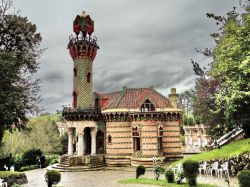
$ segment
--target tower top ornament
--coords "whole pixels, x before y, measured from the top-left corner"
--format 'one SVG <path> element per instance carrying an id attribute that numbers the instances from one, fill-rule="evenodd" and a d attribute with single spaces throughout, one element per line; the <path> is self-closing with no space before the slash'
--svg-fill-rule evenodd
<path id="1" fill-rule="evenodd" d="M 87 34 L 90 35 L 94 32 L 94 22 L 90 17 L 89 15 L 86 15 L 85 11 L 82 11 L 81 15 L 77 15 L 74 21 L 73 22 L 73 30 L 76 34 L 78 36 L 81 32 L 84 38 Z"/>

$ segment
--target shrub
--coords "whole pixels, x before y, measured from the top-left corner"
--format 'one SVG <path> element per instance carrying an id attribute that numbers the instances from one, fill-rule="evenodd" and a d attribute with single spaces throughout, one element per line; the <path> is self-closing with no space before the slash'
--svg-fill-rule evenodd
<path id="1" fill-rule="evenodd" d="M 250 185 L 250 170 L 244 170 L 240 172 L 237 177 L 238 177 L 238 179 L 240 187 L 246 187 Z"/>
<path id="2" fill-rule="evenodd" d="M 21 187 L 21 185 L 15 183 L 10 187 Z"/>
<path id="3" fill-rule="evenodd" d="M 20 168 L 25 165 L 23 162 L 22 155 L 18 154 L 13 156 L 11 161 L 11 165 L 14 165 L 16 171 L 19 171 Z"/>
<path id="4" fill-rule="evenodd" d="M 165 172 L 165 168 L 161 167 L 162 166 L 158 166 L 154 168 L 153 171 L 154 175 L 156 180 L 158 180 L 160 176 L 160 174 L 164 174 Z"/>
<path id="5" fill-rule="evenodd" d="M 45 175 L 45 179 L 47 183 L 48 187 L 52 187 L 53 184 L 58 184 L 56 183 L 60 182 L 61 178 L 61 176 L 60 172 L 59 172 L 55 170 L 51 170 L 47 171 Z"/>
<path id="6" fill-rule="evenodd" d="M 58 163 L 59 155 L 54 154 L 52 155 L 46 155 L 46 166 L 52 165 L 53 164 Z"/>
<path id="7" fill-rule="evenodd" d="M 25 152 L 24 153 L 22 157 L 22 158 L 24 165 L 34 165 L 38 163 L 38 156 L 42 155 L 43 152 L 39 149 L 31 149 Z"/>
<path id="8" fill-rule="evenodd" d="M 139 165 L 136 169 L 136 179 L 137 179 L 142 175 L 144 175 L 146 170 L 144 166 L 143 165 Z"/>
<path id="9" fill-rule="evenodd" d="M 3 181 L 6 182 L 7 182 L 8 186 L 11 186 L 15 184 L 23 184 L 28 183 L 27 178 L 25 174 L 25 173 L 18 172 L 6 171 L 1 171 L 0 174 L 0 178 L 5 180 Z"/>
<path id="10" fill-rule="evenodd" d="M 160 166 L 157 167 L 160 173 L 163 174 L 165 173 L 165 168 L 164 168 Z"/>
<path id="11" fill-rule="evenodd" d="M 189 160 L 188 160 L 183 163 L 184 177 L 186 177 L 190 186 L 195 186 L 197 185 L 196 180 L 198 172 L 199 165 L 197 161 Z"/>
<path id="12" fill-rule="evenodd" d="M 153 172 L 156 180 L 158 180 L 160 176 L 160 169 L 157 167 L 153 169 Z"/>
<path id="13" fill-rule="evenodd" d="M 165 172 L 165 176 L 168 182 L 169 183 L 173 183 L 174 181 L 174 174 L 172 170 L 168 170 Z"/>
<path id="14" fill-rule="evenodd" d="M 176 183 L 178 184 L 182 184 L 181 183 L 184 178 L 184 173 L 182 172 L 178 172 L 177 175 Z"/>
<path id="15" fill-rule="evenodd" d="M 0 158 L 0 171 L 5 171 L 5 166 L 9 168 L 10 166 L 12 155 L 10 154 L 9 156 L 1 157 Z"/>
<path id="16" fill-rule="evenodd" d="M 18 170 L 22 172 L 24 171 L 33 170 L 38 168 L 38 165 L 31 165 L 29 166 L 23 166 Z"/>

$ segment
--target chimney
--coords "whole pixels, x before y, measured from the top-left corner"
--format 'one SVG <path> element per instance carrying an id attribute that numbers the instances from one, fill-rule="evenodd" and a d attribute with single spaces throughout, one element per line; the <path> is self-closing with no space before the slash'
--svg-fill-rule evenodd
<path id="1" fill-rule="evenodd" d="M 176 88 L 171 88 L 171 91 L 169 95 L 168 94 L 169 98 L 169 101 L 170 99 L 171 104 L 175 110 L 176 109 L 178 108 L 177 104 L 178 96 L 179 96 L 176 92 Z"/>

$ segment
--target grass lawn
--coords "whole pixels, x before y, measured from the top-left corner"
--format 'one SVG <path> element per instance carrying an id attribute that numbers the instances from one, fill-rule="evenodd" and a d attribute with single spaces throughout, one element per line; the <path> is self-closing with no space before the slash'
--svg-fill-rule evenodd
<path id="1" fill-rule="evenodd" d="M 118 181 L 119 184 L 141 184 L 152 185 L 168 187 L 189 187 L 189 185 L 187 184 L 181 184 L 171 183 L 167 183 L 167 181 L 166 180 L 162 180 L 158 179 L 160 180 L 145 178 L 141 178 L 137 179 L 133 178 L 131 179 L 126 179 Z M 197 187 L 215 187 L 217 186 L 206 184 L 198 184 Z"/>
<path id="2" fill-rule="evenodd" d="M 250 138 L 242 140 L 241 140 L 234 143 L 230 144 L 224 146 L 219 149 L 217 149 L 192 156 L 182 159 L 172 163 L 171 165 L 174 165 L 180 162 L 184 162 L 186 160 L 193 160 L 197 161 L 206 160 L 221 159 L 235 156 L 241 154 L 241 153 L 250 152 Z"/>

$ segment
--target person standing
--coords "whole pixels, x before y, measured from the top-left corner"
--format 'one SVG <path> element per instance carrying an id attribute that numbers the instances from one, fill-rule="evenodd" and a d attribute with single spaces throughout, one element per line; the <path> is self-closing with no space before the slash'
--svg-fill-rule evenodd
<path id="1" fill-rule="evenodd" d="M 45 162 L 46 164 L 46 159 L 44 154 L 43 153 L 40 157 L 40 161 L 41 167 L 40 166 L 41 170 L 43 167 L 44 169 L 46 165 Z"/>

